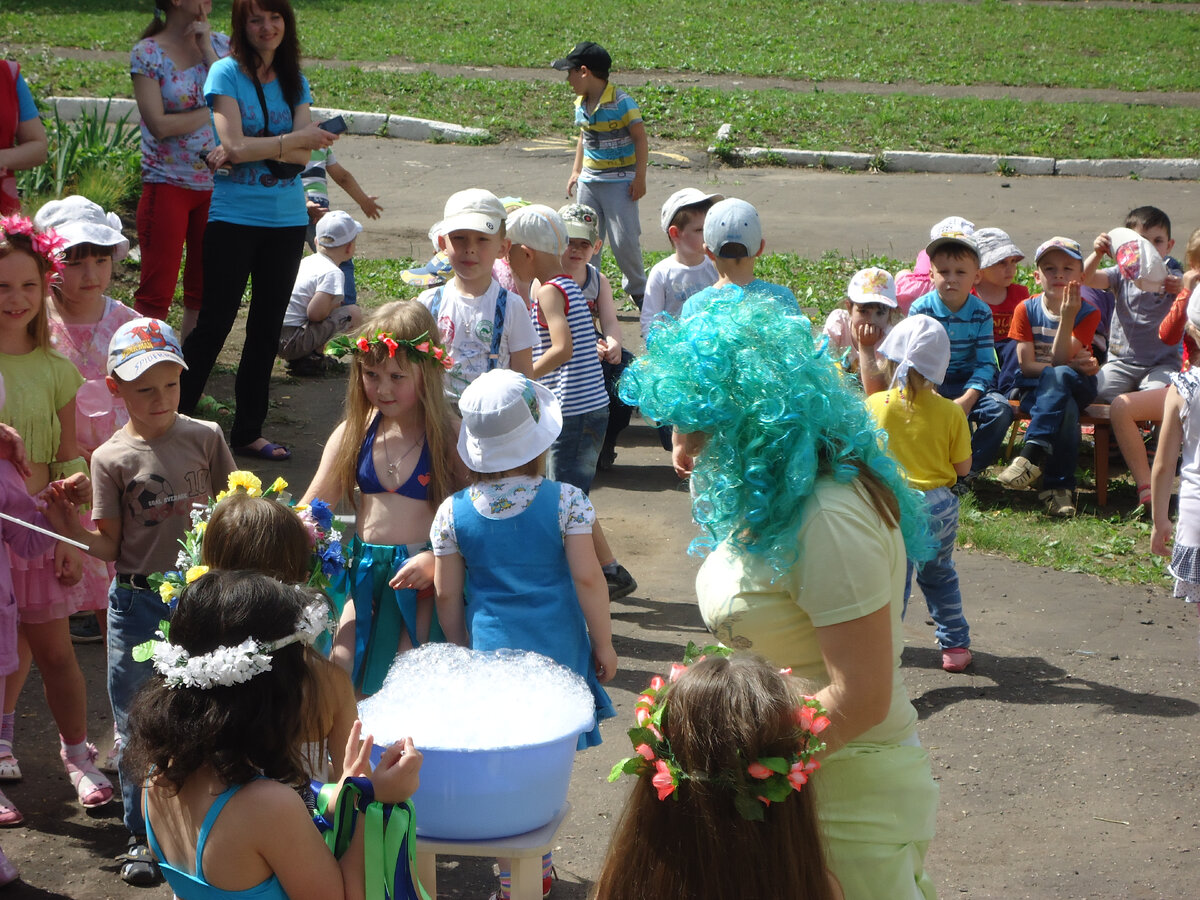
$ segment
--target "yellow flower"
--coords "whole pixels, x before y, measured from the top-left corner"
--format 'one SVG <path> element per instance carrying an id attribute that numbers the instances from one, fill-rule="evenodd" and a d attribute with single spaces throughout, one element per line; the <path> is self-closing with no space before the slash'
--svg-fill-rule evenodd
<path id="1" fill-rule="evenodd" d="M 215 502 L 219 503 L 220 502 L 230 496 L 230 491 L 226 490 L 218 493 L 215 498 Z"/>
<path id="2" fill-rule="evenodd" d="M 170 582 L 164 581 L 159 588 L 160 599 L 165 603 L 169 603 L 173 598 L 176 592 L 176 587 Z"/>
<path id="3" fill-rule="evenodd" d="M 206 530 L 207 526 L 207 522 L 201 521 L 195 525 L 193 530 L 196 535 L 202 537 Z"/>
<path id="4" fill-rule="evenodd" d="M 276 478 L 267 491 L 275 493 L 280 493 L 286 490 L 288 486 L 288 484 L 281 476 Z"/>
<path id="5" fill-rule="evenodd" d="M 228 484 L 229 491 L 235 491 L 240 488 L 244 490 L 252 497 L 256 497 L 260 495 L 262 486 L 261 481 L 253 472 L 242 470 L 237 470 L 230 474 Z"/>
<path id="6" fill-rule="evenodd" d="M 185 575 L 185 583 L 190 584 L 205 574 L 209 571 L 209 567 L 204 565 L 197 565 L 189 568 Z"/>

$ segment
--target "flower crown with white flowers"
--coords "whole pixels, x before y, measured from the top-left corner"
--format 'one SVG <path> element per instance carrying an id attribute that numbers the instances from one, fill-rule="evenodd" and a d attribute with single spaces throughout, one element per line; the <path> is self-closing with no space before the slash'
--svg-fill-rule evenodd
<path id="1" fill-rule="evenodd" d="M 62 237 L 51 227 L 40 231 L 36 229 L 31 219 L 18 214 L 0 218 L 0 242 L 15 234 L 27 236 L 30 240 L 33 251 L 44 259 L 56 277 L 61 276 L 64 266 L 66 239 Z"/>
<path id="2" fill-rule="evenodd" d="M 744 820 L 759 821 L 764 820 L 764 808 L 771 803 L 786 800 L 792 792 L 800 790 L 821 764 L 814 758 L 826 745 L 816 736 L 831 723 L 822 705 L 813 696 L 803 696 L 795 711 L 796 747 L 788 756 L 760 757 L 738 770 L 726 770 L 714 775 L 690 773 L 681 767 L 662 731 L 663 720 L 668 715 L 670 687 L 690 665 L 711 656 L 729 656 L 734 651 L 716 644 L 700 648 L 689 641 L 682 664 L 673 664 L 668 680 L 656 675 L 635 704 L 635 727 L 627 731 L 636 754 L 622 760 L 612 768 L 607 780 L 614 783 L 622 774 L 649 775 L 661 802 L 672 796 L 681 782 L 687 780 L 702 780 L 724 785 L 733 792 L 735 807 Z M 786 668 L 781 674 L 791 674 Z"/>
<path id="3" fill-rule="evenodd" d="M 334 520 L 331 508 L 319 498 L 307 505 L 293 506 L 286 481 L 279 477 L 264 490 L 261 480 L 251 472 L 239 469 L 230 474 L 226 489 L 209 500 L 207 506 L 194 509 L 191 514 L 193 527 L 179 542 L 183 548 L 177 557 L 175 570 L 150 575 L 148 581 L 159 593 L 164 603 L 172 604 L 181 589 L 210 570 L 202 561 L 203 538 L 210 518 L 217 504 L 232 494 L 241 491 L 253 497 L 275 500 L 295 512 L 308 533 L 312 550 L 308 586 L 323 590 L 329 587 L 330 579 L 347 567 L 339 531 L 333 528 Z"/>
<path id="4" fill-rule="evenodd" d="M 321 599 L 305 607 L 294 633 L 271 641 L 260 641 L 250 636 L 236 646 L 219 646 L 208 653 L 192 656 L 183 648 L 169 642 L 169 624 L 160 621 L 159 638 L 136 646 L 132 652 L 133 660 L 140 662 L 150 661 L 158 673 L 163 676 L 168 689 L 195 688 L 204 690 L 243 683 L 273 668 L 271 654 L 298 641 L 311 646 L 334 626 L 329 606 Z"/>

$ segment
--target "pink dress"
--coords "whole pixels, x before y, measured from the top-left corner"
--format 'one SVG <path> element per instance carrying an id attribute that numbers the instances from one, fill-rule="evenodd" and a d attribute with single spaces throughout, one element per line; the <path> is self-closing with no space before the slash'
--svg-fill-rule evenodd
<path id="1" fill-rule="evenodd" d="M 112 395 L 105 382 L 108 346 L 113 334 L 124 324 L 139 316 L 135 311 L 110 297 L 104 297 L 106 305 L 100 320 L 92 324 L 67 324 L 58 319 L 51 307 L 49 321 L 52 347 L 72 361 L 85 380 L 76 395 L 76 423 L 77 441 L 84 456 L 90 460 L 91 454 L 129 420 L 128 414 L 121 399 Z M 78 610 L 106 609 L 108 588 L 115 572 L 114 565 L 84 554 L 84 574 L 80 582 L 66 591 Z M 94 530 L 95 524 L 86 511 L 79 517 L 86 528 Z"/>
<path id="2" fill-rule="evenodd" d="M 18 611 L 9 559 L 10 554 L 23 559 L 35 558 L 52 550 L 55 542 L 52 538 L 5 520 L 0 520 L 0 539 L 6 547 L 0 554 L 0 677 L 10 674 L 18 668 L 17 637 Z M 9 515 L 45 528 L 49 525 L 26 490 L 24 482 L 11 462 L 0 458 L 0 510 Z"/>

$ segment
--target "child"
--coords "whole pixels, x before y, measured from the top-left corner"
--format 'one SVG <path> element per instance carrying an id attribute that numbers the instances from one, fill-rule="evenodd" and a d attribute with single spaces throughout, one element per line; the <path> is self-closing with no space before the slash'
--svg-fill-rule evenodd
<path id="1" fill-rule="evenodd" d="M 653 266 L 649 274 L 640 316 L 640 324 L 643 341 L 647 336 L 650 324 L 657 315 L 664 313 L 678 317 L 685 301 L 699 290 L 712 286 L 720 278 L 715 265 L 705 254 L 703 234 L 705 216 L 714 203 L 724 199 L 724 195 L 703 192 L 695 188 L 684 188 L 671 195 L 662 206 L 660 221 L 675 252 Z"/>
<path id="2" fill-rule="evenodd" d="M 1200 500 L 1200 417 L 1196 412 L 1200 399 L 1200 369 L 1194 366 L 1183 372 L 1173 375 L 1167 392 L 1158 446 L 1151 475 L 1153 524 L 1152 551 L 1159 556 L 1168 556 L 1168 545 L 1172 543 L 1169 571 L 1175 577 L 1174 595 L 1190 603 L 1200 603 L 1200 516 L 1197 511 Z M 1174 536 L 1168 510 L 1177 464 L 1180 478 L 1178 519 Z M 1193 327 L 1200 328 L 1200 289 L 1196 289 L 1188 301 L 1188 319 Z"/>
<path id="3" fill-rule="evenodd" d="M 917 580 L 937 628 L 936 637 L 942 649 L 942 668 L 948 672 L 963 672 L 971 662 L 969 627 L 964 615 L 953 551 L 958 524 L 959 498 L 951 491 L 957 479 L 970 471 L 972 460 L 968 419 L 958 405 L 937 393 L 936 387 L 944 377 L 950 360 L 950 340 L 941 324 L 927 316 L 915 314 L 902 321 L 880 345 L 879 352 L 890 361 L 887 367 L 892 389 L 870 395 L 866 401 L 879 426 L 888 434 L 888 451 L 900 462 L 911 486 L 923 492 L 938 547 L 937 556 L 917 568 Z M 909 561 L 905 587 L 905 609 L 911 590 L 913 564 Z"/>
<path id="4" fill-rule="evenodd" d="M 440 250 L 446 253 L 455 275 L 444 285 L 425 291 L 417 299 L 432 312 L 442 341 L 454 363 L 445 380 L 447 394 L 455 403 L 464 388 L 482 373 L 496 367 L 511 368 L 528 376 L 532 373 L 532 352 L 537 340 L 524 305 L 493 278 L 493 263 L 507 252 L 509 243 L 505 231 L 506 209 L 498 198 L 484 189 L 469 189 L 452 194 L 444 206 L 444 217 L 430 232 Z"/>
<path id="5" fill-rule="evenodd" d="M 496 371 L 478 379 L 463 395 L 463 426 L 458 438 L 458 452 L 478 482 L 441 502 L 430 531 L 434 549 L 438 615 L 449 640 L 481 650 L 508 648 L 535 651 L 551 657 L 587 680 L 596 698 L 597 720 L 616 715 L 601 684 L 611 680 L 617 668 L 603 578 L 590 536 L 596 513 L 580 489 L 542 477 L 544 455 L 562 428 L 561 408 L 555 396 L 545 387 L 511 371 Z M 599 725 L 579 738 L 579 749 L 600 744 Z"/>
<path id="6" fill-rule="evenodd" d="M 297 752 L 302 738 L 313 654 L 309 648 L 326 626 L 324 602 L 260 574 L 210 571 L 181 593 L 167 641 L 157 642 L 152 656 L 155 674 L 137 698 L 132 719 L 135 731 L 129 751 L 131 771 L 146 781 L 145 810 L 148 837 L 176 896 L 216 898 L 348 897 L 364 895 L 364 816 L 360 816 L 340 862 L 328 848 L 298 790 L 308 783 Z M 372 776 L 357 801 L 403 802 L 416 790 L 422 757 L 408 738 L 389 747 L 372 773 L 369 764 L 371 738 L 360 748 L 357 722 L 345 750 L 346 771 Z"/>
<path id="7" fill-rule="evenodd" d="M 1010 396 L 1020 375 L 1020 368 L 1016 358 L 1016 344 L 1008 337 L 1013 314 L 1019 304 L 1029 297 L 1029 291 L 1024 285 L 1015 282 L 1018 263 L 1025 257 L 1005 231 L 990 227 L 977 230 L 974 237 L 980 256 L 980 278 L 974 293 L 990 307 L 993 320 L 993 337 L 999 370 L 997 389 L 1003 395 Z"/>
<path id="8" fill-rule="evenodd" d="M 856 272 L 849 282 L 842 306 L 831 311 L 821 331 L 829 337 L 829 352 L 847 375 L 859 374 L 868 393 L 884 389 L 885 383 L 877 365 L 876 346 L 890 331 L 897 306 L 895 283 L 890 273 L 881 268 L 871 267 Z"/>
<path id="9" fill-rule="evenodd" d="M 14 591 L 10 563 L 10 554 L 26 559 L 37 558 L 53 548 L 55 542 L 52 538 L 13 522 L 0 520 L 0 594 L 0 676 L 7 676 L 17 670 L 19 665 L 18 642 L 18 606 Z M 49 525 L 26 490 L 22 474 L 9 458 L 0 457 L 0 512 L 47 529 Z M 0 849 L 0 888 L 19 877 L 16 868 Z M 16 809 L 4 794 L 0 791 L 0 808 Z M 0 376 L 0 410 L 5 406 L 5 384 Z M 8 824 L 17 824 L 22 820 L 18 818 Z M 4 683 L 0 680 L 0 691 L 4 690 Z"/>
<path id="10" fill-rule="evenodd" d="M 755 262 L 765 249 L 760 220 L 756 209 L 746 201 L 728 197 L 710 207 L 704 219 L 703 238 L 705 255 L 714 263 L 719 277 L 714 284 L 695 293 L 683 304 L 678 317 L 687 318 L 699 312 L 711 301 L 720 297 L 757 294 L 770 297 L 778 301 L 789 314 L 801 315 L 795 296 L 789 288 L 754 278 Z"/>
<path id="11" fill-rule="evenodd" d="M 961 492 L 968 490 L 976 477 L 996 460 L 1013 417 L 1013 412 L 1006 398 L 995 390 L 998 374 L 990 308 L 972 292 L 979 279 L 979 252 L 971 236 L 959 230 L 948 230 L 934 238 L 925 248 L 930 260 L 933 289 L 913 302 L 909 313 L 928 315 L 937 320 L 947 332 L 950 340 L 951 356 L 944 381 L 938 386 L 938 393 L 959 403 L 972 427 L 972 464 L 969 474 L 959 481 L 954 490 Z"/>
<path id="12" fill-rule="evenodd" d="M 609 279 L 590 261 L 602 246 L 598 230 L 598 216 L 592 208 L 579 204 L 566 204 L 558 210 L 566 228 L 568 247 L 561 259 L 564 272 L 576 282 L 592 313 L 596 330 L 596 348 L 601 364 L 609 400 L 609 418 L 597 466 L 598 471 L 611 470 L 616 458 L 615 444 L 620 433 L 629 424 L 633 410 L 616 395 L 616 384 L 634 354 L 623 348 L 620 338 L 621 331 Z"/>
<path id="13" fill-rule="evenodd" d="M 1075 514 L 1073 494 L 1080 433 L 1078 416 L 1095 399 L 1098 364 L 1091 354 L 1091 341 L 1100 318 L 1099 311 L 1081 299 L 1079 279 L 1082 271 L 1082 253 L 1077 241 L 1056 236 L 1039 246 L 1035 255 L 1036 279 L 1043 292 L 1023 302 L 1014 315 L 1009 336 L 1016 342 L 1021 375 L 1018 385 L 1022 410 L 1031 416 L 1021 451 L 996 479 L 1007 489 L 1026 489 L 1043 477 L 1041 499 L 1046 501 L 1052 516 L 1065 517 Z"/>
<path id="14" fill-rule="evenodd" d="M 24 441 L 31 471 L 25 487 L 36 498 L 54 481 L 86 470 L 75 439 L 75 395 L 83 379 L 68 359 L 50 347 L 47 307 L 50 282 L 61 269 L 61 239 L 52 230 L 38 231 L 27 217 L 11 216 L 0 220 L 0 285 L 5 296 L 4 315 L 0 317 L 0 372 L 11 389 L 3 409 L 3 421 L 13 426 Z M 23 777 L 13 749 L 17 695 L 33 660 L 42 676 L 47 702 L 60 734 L 60 756 L 80 803 L 89 808 L 106 804 L 113 796 L 112 784 L 95 766 L 96 748 L 87 741 L 86 686 L 71 645 L 67 618 L 81 607 L 83 596 L 69 590 L 82 576 L 82 559 L 76 548 L 57 542 L 52 550 L 32 560 L 12 559 L 13 584 L 20 612 L 19 648 L 20 666 L 6 678 L 4 717 L 0 727 L 0 781 L 17 781 Z M 16 807 L 0 805 L 0 825 L 18 824 L 23 818 Z"/>
<path id="15" fill-rule="evenodd" d="M 330 208 L 327 183 L 329 175 L 357 203 L 364 215 L 371 219 L 378 219 L 383 208 L 375 195 L 367 195 L 351 172 L 335 158 L 334 152 L 330 146 L 313 150 L 308 165 L 300 174 L 310 221 L 306 237 L 309 247 L 315 251 L 315 227 Z M 356 303 L 353 259 L 349 259 L 342 264 L 342 270 L 345 276 L 347 305 Z"/>
<path id="16" fill-rule="evenodd" d="M 1138 285 L 1138 276 L 1126 261 L 1117 259 L 1117 251 L 1107 233 L 1102 233 L 1095 238 L 1093 251 L 1085 260 L 1081 283 L 1091 288 L 1111 291 L 1115 297 L 1115 312 L 1110 327 L 1108 346 L 1109 358 L 1098 375 L 1098 400 L 1110 403 L 1118 395 L 1129 392 L 1167 387 L 1171 376 L 1180 370 L 1180 350 L 1178 344 L 1166 345 L 1159 339 L 1158 328 L 1181 286 L 1181 266 L 1168 255 L 1173 246 L 1170 221 L 1165 213 L 1151 205 L 1130 210 L 1124 225 L 1146 240 L 1166 263 L 1167 275 L 1160 289 L 1147 291 Z M 1097 270 L 1100 261 L 1105 254 L 1112 256 L 1119 265 Z"/>
<path id="17" fill-rule="evenodd" d="M 115 723 L 122 745 L 128 745 L 132 699 L 151 672 L 150 667 L 133 659 L 133 648 L 153 638 L 167 609 L 147 576 L 174 569 L 181 538 L 189 531 L 193 504 L 206 502 L 234 469 L 233 459 L 219 425 L 178 414 L 180 376 L 185 366 L 179 341 L 169 325 L 156 319 L 138 318 L 118 328 L 109 345 L 106 380 L 109 391 L 123 400 L 130 420 L 94 452 L 92 459 L 93 510 L 97 531 L 85 530 L 78 520 L 55 518 L 55 525 L 62 533 L 88 543 L 91 555 L 115 563 L 116 575 L 109 590 L 108 631 L 108 687 Z M 119 765 L 125 824 L 130 836 L 120 876 L 130 884 L 155 884 L 161 876 L 147 846 L 140 801 L 141 779 L 126 764 L 123 753 Z"/>
<path id="18" fill-rule="evenodd" d="M 934 289 L 930 273 L 930 261 L 927 251 L 922 249 L 918 254 L 913 270 L 902 270 L 896 274 L 897 296 L 899 307 L 903 313 L 907 314 L 915 300 Z M 930 241 L 934 240 L 944 232 L 959 232 L 967 236 L 972 236 L 976 230 L 974 224 L 960 216 L 950 216 L 935 223 L 930 232 Z"/>
<path id="19" fill-rule="evenodd" d="M 645 127 L 637 104 L 628 94 L 610 83 L 611 56 L 602 46 L 590 41 L 578 42 L 566 57 L 555 60 L 551 67 L 567 73 L 567 82 L 575 93 L 575 123 L 580 127 L 572 173 L 567 183 L 566 196 L 570 199 L 578 187 L 576 201 L 596 210 L 600 215 L 599 233 L 605 236 L 623 275 L 623 290 L 637 305 L 641 306 L 646 285 L 646 278 L 640 242 L 641 229 L 638 214 L 638 201 L 645 195 L 648 153 Z"/>
<path id="20" fill-rule="evenodd" d="M 344 605 L 331 658 L 349 672 L 358 693 L 366 696 L 379 690 L 396 653 L 442 637 L 435 621 L 432 589 L 434 561 L 427 539 L 436 507 L 467 480 L 452 448 L 458 431 L 442 383 L 451 360 L 436 340 L 436 323 L 421 303 L 397 300 L 378 309 L 356 340 L 334 350 L 352 354 L 345 406 L 347 416 L 328 438 L 317 471 L 302 498 L 303 504 L 318 498 L 332 505 L 344 500 L 356 512 L 356 532 L 349 546 L 350 567 Z M 362 493 L 356 502 L 355 487 Z"/>
<path id="21" fill-rule="evenodd" d="M 289 372 L 294 375 L 321 375 L 325 370 L 324 346 L 333 336 L 357 329 L 362 322 L 362 311 L 346 293 L 344 264 L 353 260 L 357 237 L 363 226 L 341 210 L 325 213 L 316 224 L 316 252 L 301 261 L 281 331 L 278 355 L 287 362 Z"/>
<path id="22" fill-rule="evenodd" d="M 842 900 L 842 891 L 826 866 L 823 834 L 817 820 L 817 805 L 809 775 L 820 766 L 812 756 L 823 746 L 816 735 L 829 723 L 815 701 L 801 695 L 793 681 L 757 656 L 705 648 L 710 653 L 688 667 L 673 666 L 669 685 L 656 676 L 638 704 L 638 725 L 644 712 L 661 711 L 661 738 L 654 747 L 646 743 L 641 727 L 629 731 L 638 755 L 627 760 L 624 770 L 639 776 L 615 830 L 597 884 L 596 900 L 669 897 L 686 900 L 708 897 L 802 898 L 806 900 Z M 764 758 L 790 765 L 786 777 L 762 766 Z M 768 783 L 775 794 L 768 805 L 761 796 Z"/>

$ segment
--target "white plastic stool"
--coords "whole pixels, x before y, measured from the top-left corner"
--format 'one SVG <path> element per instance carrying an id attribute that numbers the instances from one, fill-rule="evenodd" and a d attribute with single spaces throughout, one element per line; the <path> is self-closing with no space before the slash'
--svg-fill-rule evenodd
<path id="1" fill-rule="evenodd" d="M 418 836 L 416 848 L 418 878 L 432 900 L 436 900 L 436 859 L 438 855 L 481 857 L 502 857 L 511 859 L 511 900 L 542 900 L 542 856 L 550 850 L 557 832 L 571 807 L 567 801 L 547 825 L 521 835 L 477 841 L 440 839 Z"/>

